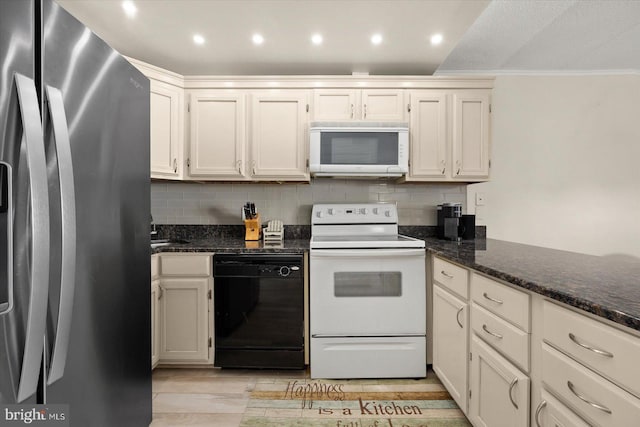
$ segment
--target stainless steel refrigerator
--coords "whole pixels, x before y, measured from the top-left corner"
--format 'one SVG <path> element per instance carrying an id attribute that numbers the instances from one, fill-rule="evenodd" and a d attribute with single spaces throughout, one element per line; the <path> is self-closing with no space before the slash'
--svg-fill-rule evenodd
<path id="1" fill-rule="evenodd" d="M 70 426 L 147 426 L 151 421 L 149 217 L 149 81 L 116 52 L 52 0 L 0 0 L 0 404 L 68 404 Z"/>

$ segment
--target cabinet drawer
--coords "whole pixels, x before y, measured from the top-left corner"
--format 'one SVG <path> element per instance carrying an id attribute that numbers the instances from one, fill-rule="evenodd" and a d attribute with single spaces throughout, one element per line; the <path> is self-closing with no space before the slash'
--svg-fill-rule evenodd
<path id="1" fill-rule="evenodd" d="M 488 311 L 473 302 L 471 312 L 471 323 L 473 331 L 485 341 L 526 372 L 529 370 L 529 334 L 516 327 Z"/>
<path id="2" fill-rule="evenodd" d="M 155 279 L 159 276 L 160 272 L 159 265 L 159 255 L 152 255 L 151 258 L 151 280 Z"/>
<path id="3" fill-rule="evenodd" d="M 211 276 L 212 272 L 212 261 L 210 255 L 163 254 L 160 261 L 161 275 L 164 276 Z"/>
<path id="4" fill-rule="evenodd" d="M 530 332 L 530 298 L 528 294 L 511 288 L 498 282 L 477 274 L 472 274 L 471 281 L 471 293 L 473 300 L 493 313 L 514 324 L 526 332 Z"/>
<path id="5" fill-rule="evenodd" d="M 465 269 L 436 257 L 434 257 L 433 266 L 433 276 L 434 280 L 444 287 L 467 300 L 468 298 L 468 271 Z"/>
<path id="6" fill-rule="evenodd" d="M 588 421 L 601 427 L 626 426 L 636 426 L 640 417 L 640 400 L 573 360 L 547 345 L 543 343 L 542 368 L 542 380 L 546 387 Z"/>
<path id="7" fill-rule="evenodd" d="M 636 395 L 640 397 L 640 372 L 637 368 L 640 351 L 640 339 L 590 318 L 548 301 L 544 301 L 543 309 L 544 315 L 543 338 L 546 342 L 568 354 L 577 360 L 627 389 Z"/>
<path id="8" fill-rule="evenodd" d="M 540 427 L 589 427 L 589 425 L 580 418 L 562 403 L 545 390 L 542 390 L 541 396 L 543 403 L 536 410 L 535 417 L 536 425 Z"/>

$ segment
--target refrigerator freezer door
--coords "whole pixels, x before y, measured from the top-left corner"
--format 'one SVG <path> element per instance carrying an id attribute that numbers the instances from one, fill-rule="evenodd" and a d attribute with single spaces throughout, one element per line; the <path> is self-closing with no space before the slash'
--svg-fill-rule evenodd
<path id="1" fill-rule="evenodd" d="M 47 404 L 70 404 L 71 426 L 147 426 L 151 421 L 150 251 L 148 230 L 150 210 L 149 133 L 149 81 L 126 60 L 53 1 L 43 0 L 43 85 L 58 89 L 65 112 L 72 160 L 76 211 L 76 255 L 72 321 L 69 329 L 67 358 L 64 374 L 47 388 Z M 45 144 L 49 169 L 50 208 L 52 247 L 61 248 L 66 237 L 64 213 L 64 185 L 60 182 L 65 169 L 56 150 L 57 141 L 50 129 L 45 128 Z M 56 345 L 61 344 L 61 321 L 70 313 L 59 313 L 64 307 L 63 251 L 52 251 L 48 325 L 48 350 L 55 358 L 49 363 L 50 380 L 56 376 Z M 49 96 L 50 109 L 55 115 L 54 97 Z"/>

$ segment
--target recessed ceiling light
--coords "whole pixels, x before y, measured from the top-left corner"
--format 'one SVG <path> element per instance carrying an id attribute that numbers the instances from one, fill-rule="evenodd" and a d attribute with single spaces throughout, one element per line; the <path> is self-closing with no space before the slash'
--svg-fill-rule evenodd
<path id="1" fill-rule="evenodd" d="M 126 15 L 130 18 L 136 17 L 135 16 L 137 12 L 137 8 L 133 2 L 134 1 L 128 0 L 126 0 L 122 2 L 122 7 Z"/>
<path id="2" fill-rule="evenodd" d="M 314 34 L 313 36 L 312 34 L 311 40 L 314 45 L 321 45 L 323 42 L 323 38 L 321 34 Z"/>
<path id="3" fill-rule="evenodd" d="M 371 43 L 375 45 L 379 45 L 381 44 L 383 39 L 381 34 L 373 34 L 371 38 Z"/>
<path id="4" fill-rule="evenodd" d="M 252 40 L 255 45 L 260 45 L 264 43 L 264 37 L 260 34 L 257 33 L 252 36 Z"/>
<path id="5" fill-rule="evenodd" d="M 432 45 L 438 45 L 442 43 L 443 39 L 443 35 L 439 33 L 438 33 L 431 35 L 430 41 Z"/>
<path id="6" fill-rule="evenodd" d="M 202 35 L 198 34 L 195 34 L 193 37 L 193 42 L 198 45 L 202 45 L 205 43 L 205 39 Z"/>

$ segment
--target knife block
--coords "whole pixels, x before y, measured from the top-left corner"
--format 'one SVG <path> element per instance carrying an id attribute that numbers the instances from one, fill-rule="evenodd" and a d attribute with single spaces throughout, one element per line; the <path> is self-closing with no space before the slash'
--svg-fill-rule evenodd
<path id="1" fill-rule="evenodd" d="M 252 219 L 244 219 L 245 229 L 245 241 L 255 241 L 260 240 L 261 228 L 261 224 L 260 215 L 257 213 L 256 218 Z"/>

